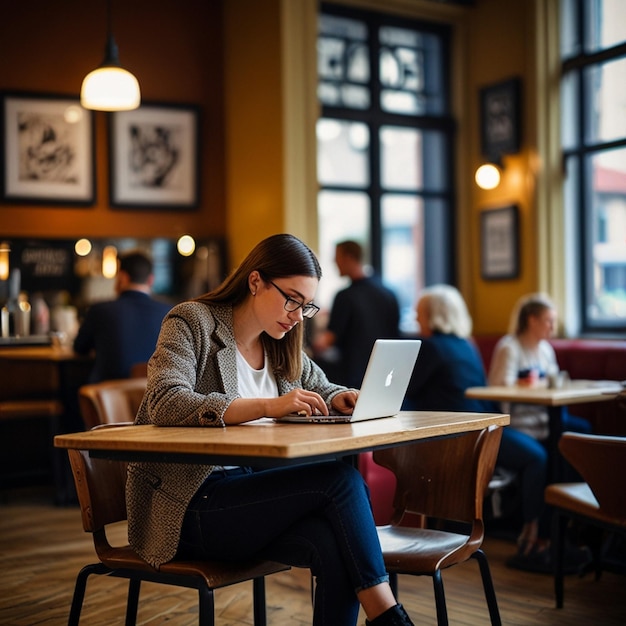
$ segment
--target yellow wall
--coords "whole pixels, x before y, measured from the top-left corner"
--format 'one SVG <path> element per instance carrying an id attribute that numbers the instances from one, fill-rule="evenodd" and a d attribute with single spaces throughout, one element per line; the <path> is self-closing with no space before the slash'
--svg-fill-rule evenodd
<path id="1" fill-rule="evenodd" d="M 260 239 L 283 230 L 284 224 L 283 126 L 280 0 L 238 0 L 224 3 L 225 73 L 225 106 L 227 222 L 230 256 L 233 263 L 238 263 Z"/>
<path id="2" fill-rule="evenodd" d="M 535 100 L 535 87 L 532 70 L 535 61 L 533 1 L 521 2 L 513 0 L 478 0 L 474 9 L 468 12 L 468 25 L 469 33 L 467 54 L 470 60 L 468 71 L 468 92 L 470 96 L 471 130 L 469 136 L 470 170 L 465 174 L 470 177 L 481 162 L 478 91 L 481 87 L 517 76 L 522 78 L 521 114 L 522 119 L 521 153 L 504 158 L 505 169 L 501 183 L 496 189 L 488 191 L 479 189 L 475 184 L 471 184 L 471 261 L 472 267 L 470 307 L 476 333 L 504 333 L 507 329 L 510 312 L 516 300 L 525 293 L 538 290 L 537 226 L 535 178 L 534 166 L 536 159 L 535 117 L 532 104 Z M 513 204 L 519 207 L 520 272 L 518 279 L 485 281 L 481 276 L 480 257 L 480 215 L 484 210 Z"/>

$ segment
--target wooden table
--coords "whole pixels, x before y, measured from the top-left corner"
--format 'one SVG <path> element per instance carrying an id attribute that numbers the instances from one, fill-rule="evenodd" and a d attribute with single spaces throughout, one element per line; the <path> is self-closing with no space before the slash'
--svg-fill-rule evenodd
<path id="1" fill-rule="evenodd" d="M 298 424 L 278 423 L 265 418 L 244 424 L 224 428 L 190 427 L 124 426 L 56 436 L 55 443 L 56 447 L 89 450 L 92 456 L 130 461 L 137 460 L 234 465 L 243 464 L 259 467 L 291 465 L 343 457 L 374 449 L 406 444 L 420 439 L 447 436 L 485 428 L 491 425 L 507 425 L 510 416 L 503 414 L 439 412 L 401 412 L 398 416 L 347 424 Z"/>
<path id="2" fill-rule="evenodd" d="M 562 422 L 563 411 L 566 406 L 583 403 L 608 401 L 614 398 L 622 389 L 621 383 L 611 381 L 573 380 L 568 382 L 559 388 L 549 388 L 545 386 L 535 386 L 529 387 L 516 385 L 508 386 L 497 386 L 471 387 L 466 390 L 466 396 L 471 398 L 492 401 L 542 405 L 547 407 L 549 418 L 549 436 L 548 447 L 552 454 L 552 465 L 553 479 L 558 480 L 562 475 L 562 470 L 556 452 L 559 438 L 563 431 Z"/>

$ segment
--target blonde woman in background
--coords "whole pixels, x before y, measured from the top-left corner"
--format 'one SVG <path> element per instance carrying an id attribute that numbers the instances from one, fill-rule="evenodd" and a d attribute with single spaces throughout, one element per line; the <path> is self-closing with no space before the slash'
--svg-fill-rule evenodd
<path id="1" fill-rule="evenodd" d="M 518 473 L 522 498 L 523 525 L 518 540 L 518 553 L 506 563 L 521 570 L 550 573 L 553 569 L 549 547 L 550 516 L 544 505 L 543 493 L 547 482 L 549 419 L 547 407 L 517 403 L 502 403 L 501 410 L 511 415 L 510 425 L 505 428 L 497 464 Z M 554 350 L 549 340 L 555 332 L 557 321 L 556 308 L 548 296 L 538 293 L 525 296 L 518 301 L 511 316 L 510 333 L 501 338 L 494 349 L 488 379 L 489 385 L 539 384 L 548 375 L 559 370 Z M 585 420 L 563 411 L 562 431 L 591 432 L 590 424 Z M 588 556 L 586 551 L 570 548 L 566 554 L 566 571 L 573 571 L 586 562 Z"/>

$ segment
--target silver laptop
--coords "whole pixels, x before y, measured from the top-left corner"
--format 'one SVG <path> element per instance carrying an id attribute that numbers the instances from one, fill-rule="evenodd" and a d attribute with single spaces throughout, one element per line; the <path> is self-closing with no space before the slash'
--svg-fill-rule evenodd
<path id="1" fill-rule="evenodd" d="M 378 339 L 374 344 L 356 404 L 352 415 L 290 415 L 280 419 L 281 422 L 313 423 L 347 423 L 393 416 L 400 411 L 418 355 L 421 345 L 421 340 L 388 340 Z"/>

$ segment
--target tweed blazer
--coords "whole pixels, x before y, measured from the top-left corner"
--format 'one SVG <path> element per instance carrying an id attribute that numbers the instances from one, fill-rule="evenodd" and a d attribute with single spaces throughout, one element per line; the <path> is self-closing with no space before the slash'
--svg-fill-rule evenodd
<path id="1" fill-rule="evenodd" d="M 164 319 L 155 351 L 149 362 L 147 389 L 135 420 L 135 424 L 152 424 L 163 426 L 225 427 L 223 416 L 231 402 L 239 397 L 232 307 L 208 305 L 197 302 L 185 302 L 174 307 Z M 141 557 L 156 568 L 172 559 L 177 551 L 184 515 L 190 501 L 214 468 L 208 465 L 148 462 L 129 463 L 126 491 L 129 543 Z M 303 352 L 303 371 L 300 380 L 292 381 L 276 375 L 279 395 L 283 395 L 296 388 L 304 388 L 319 393 L 330 407 L 332 399 L 347 388 L 330 383 L 321 369 Z"/>

